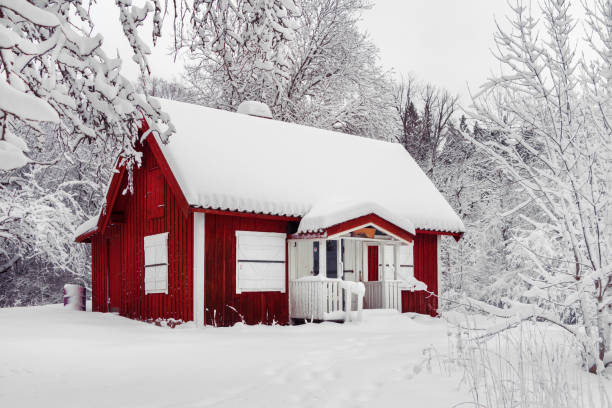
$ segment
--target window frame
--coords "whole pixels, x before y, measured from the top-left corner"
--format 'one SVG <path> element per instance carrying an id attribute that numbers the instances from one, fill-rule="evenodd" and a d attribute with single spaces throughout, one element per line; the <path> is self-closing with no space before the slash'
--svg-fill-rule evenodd
<path id="1" fill-rule="evenodd" d="M 168 231 L 163 233 L 153 234 L 144 236 L 143 240 L 144 254 L 144 285 L 145 295 L 150 294 L 168 294 L 168 289 L 169 285 L 168 280 L 169 259 L 168 246 L 169 235 Z M 155 253 L 152 255 L 154 259 L 147 259 L 147 254 L 152 252 L 147 252 L 147 248 L 161 248 L 162 251 L 166 251 L 159 254 Z M 160 272 L 165 275 L 165 279 L 161 280 L 158 277 Z M 165 281 L 165 286 L 160 288 L 158 283 Z M 156 275 L 154 279 L 149 279 L 151 274 L 155 274 Z M 154 287 L 150 289 L 151 282 L 154 282 Z M 147 241 L 151 241 L 152 245 L 147 245 Z"/>

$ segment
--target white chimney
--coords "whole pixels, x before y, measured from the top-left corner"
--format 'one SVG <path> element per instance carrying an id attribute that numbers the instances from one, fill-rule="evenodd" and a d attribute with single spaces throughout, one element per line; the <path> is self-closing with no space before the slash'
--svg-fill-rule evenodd
<path id="1" fill-rule="evenodd" d="M 272 119 L 271 109 L 264 103 L 256 101 L 244 101 L 237 107 L 237 112 L 248 115 L 253 116 L 265 118 Z"/>

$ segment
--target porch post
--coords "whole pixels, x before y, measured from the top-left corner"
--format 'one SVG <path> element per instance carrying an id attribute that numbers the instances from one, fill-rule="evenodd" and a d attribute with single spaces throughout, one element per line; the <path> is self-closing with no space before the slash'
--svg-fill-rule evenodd
<path id="1" fill-rule="evenodd" d="M 326 240 L 322 239 L 323 240 L 318 240 L 319 244 L 319 276 L 322 277 L 327 277 L 326 262 Z"/>
<path id="2" fill-rule="evenodd" d="M 384 244 L 378 244 L 380 256 L 381 268 L 379 271 L 379 279 L 380 281 L 384 281 L 386 280 L 385 273 L 385 248 Z"/>
<path id="3" fill-rule="evenodd" d="M 398 275 L 400 267 L 400 262 L 399 258 L 400 250 L 400 245 L 395 243 L 394 248 L 394 280 L 398 280 Z"/>
<path id="4" fill-rule="evenodd" d="M 360 242 L 359 245 L 360 245 L 361 253 L 361 270 L 362 272 L 361 277 L 363 282 L 365 282 L 369 281 L 368 276 L 369 272 L 368 265 L 368 247 L 367 242 Z"/>
<path id="5" fill-rule="evenodd" d="M 343 242 L 342 238 L 340 238 L 336 241 L 337 243 L 337 275 L 338 279 L 343 279 L 344 270 L 343 269 L 342 254 L 341 249 L 342 251 L 342 242 Z"/>
<path id="6" fill-rule="evenodd" d="M 379 244 L 381 261 L 382 267 L 380 272 L 379 270 L 379 278 L 381 287 L 382 297 L 382 308 L 388 308 L 387 302 L 387 298 L 385 264 L 385 244 Z"/>

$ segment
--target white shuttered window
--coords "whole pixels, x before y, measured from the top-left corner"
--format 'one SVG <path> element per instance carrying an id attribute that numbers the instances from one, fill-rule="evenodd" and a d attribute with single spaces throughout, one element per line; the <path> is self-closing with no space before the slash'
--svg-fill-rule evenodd
<path id="1" fill-rule="evenodd" d="M 286 234 L 278 233 L 243 231 L 236 231 L 236 293 L 247 292 L 278 291 L 285 293 Z"/>
<path id="2" fill-rule="evenodd" d="M 159 234 L 147 236 L 144 237 L 145 263 L 145 294 L 158 293 L 168 293 L 168 232 Z"/>

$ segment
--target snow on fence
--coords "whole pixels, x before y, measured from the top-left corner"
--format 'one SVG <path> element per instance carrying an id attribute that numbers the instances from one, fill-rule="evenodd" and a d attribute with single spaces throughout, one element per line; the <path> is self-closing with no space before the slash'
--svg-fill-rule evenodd
<path id="1" fill-rule="evenodd" d="M 365 286 L 365 296 L 364 307 L 367 309 L 395 309 L 401 312 L 401 289 L 404 283 L 402 280 L 389 280 L 385 281 L 376 281 L 364 282 Z"/>
<path id="2" fill-rule="evenodd" d="M 338 279 L 334 279 L 315 277 L 308 277 L 295 280 L 290 282 L 290 312 L 291 318 L 298 319 L 321 320 L 343 320 L 347 321 L 351 320 L 351 312 L 353 301 L 353 295 L 357 297 L 357 305 L 356 309 L 360 312 L 362 308 L 365 289 L 361 283 L 349 282 Z"/>

